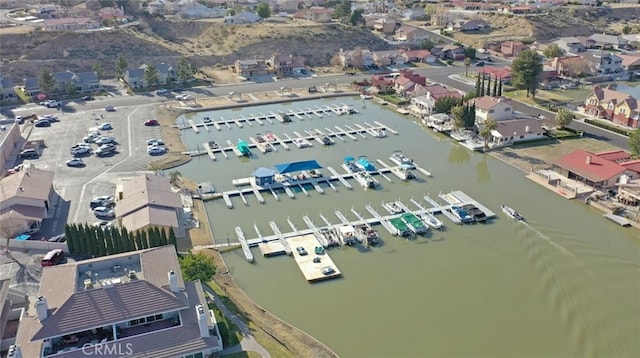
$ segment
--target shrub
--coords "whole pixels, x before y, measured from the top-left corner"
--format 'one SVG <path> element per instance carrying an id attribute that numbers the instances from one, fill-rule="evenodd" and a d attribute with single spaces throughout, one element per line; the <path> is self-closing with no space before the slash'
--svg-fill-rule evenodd
<path id="1" fill-rule="evenodd" d="M 628 137 L 630 135 L 630 131 L 626 129 L 622 128 L 599 121 L 588 119 L 584 119 L 585 123 L 593 125 L 597 127 L 598 127 L 609 130 L 616 133 L 624 135 Z"/>

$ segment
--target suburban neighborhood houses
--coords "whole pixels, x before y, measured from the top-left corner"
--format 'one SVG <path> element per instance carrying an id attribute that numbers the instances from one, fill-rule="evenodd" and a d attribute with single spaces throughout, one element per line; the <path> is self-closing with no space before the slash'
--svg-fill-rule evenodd
<path id="1" fill-rule="evenodd" d="M 610 280 L 607 267 L 617 267 L 612 275 L 624 281 L 636 264 L 633 255 L 640 223 L 640 6 L 633 2 L 538 0 L 446 1 L 160 0 L 138 1 L 79 1 L 35 4 L 13 1 L 0 4 L 0 34 L 6 46 L 0 59 L 0 339 L 0 355 L 13 358 L 101 356 L 87 349 L 117 347 L 118 353 L 104 356 L 207 358 L 222 356 L 327 357 L 352 356 L 355 342 L 320 343 L 311 327 L 296 328 L 271 312 L 293 314 L 288 303 L 305 315 L 297 324 L 314 324 L 326 307 L 306 295 L 313 308 L 293 294 L 264 305 L 263 296 L 327 288 L 314 282 L 342 276 L 337 266 L 352 256 L 332 261 L 332 246 L 356 246 L 365 268 L 379 247 L 425 266 L 438 262 L 410 257 L 423 246 L 443 256 L 471 243 L 476 265 L 494 273 L 503 244 L 519 262 L 523 282 L 538 274 L 540 261 L 569 299 L 584 297 L 584 307 L 568 307 L 572 316 L 582 317 L 592 297 L 563 281 L 585 277 L 589 285 Z M 292 277 L 274 275 L 276 268 L 265 261 L 294 260 L 310 287 L 287 286 Z M 477 187 L 486 206 L 455 188 L 445 194 L 438 184 Z M 595 336 L 614 337 L 604 323 L 588 318 L 571 323 L 585 332 L 594 324 L 606 327 Z M 596 238 L 581 233 L 580 223 L 600 220 Z M 501 355 L 482 334 L 479 355 Z M 362 317 L 343 315 L 360 339 Z M 588 347 L 607 356 L 616 339 Z M 344 274 L 341 289 L 346 289 L 362 277 Z M 613 233 L 632 238 L 622 244 L 603 236 Z M 400 186 L 410 197 L 394 199 L 393 186 Z M 402 341 L 396 355 L 413 356 Z M 444 345 L 441 355 L 465 355 Z M 484 307 L 465 301 L 465 313 Z M 281 164 L 278 155 L 305 161 Z M 544 308 L 541 313 L 555 317 L 558 307 Z M 619 352 L 638 351 L 634 341 Z M 83 38 L 93 38 L 96 47 L 88 48 Z M 478 237 L 462 230 L 486 230 Z M 426 183 L 432 193 L 414 187 Z M 533 284 L 548 284 L 544 275 Z M 321 322 L 339 331 L 340 324 Z M 600 210 L 577 210 L 584 205 Z"/>

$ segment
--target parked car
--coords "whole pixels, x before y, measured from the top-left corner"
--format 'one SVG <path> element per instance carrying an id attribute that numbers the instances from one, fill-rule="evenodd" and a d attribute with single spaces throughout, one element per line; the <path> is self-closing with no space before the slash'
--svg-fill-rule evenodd
<path id="1" fill-rule="evenodd" d="M 41 115 L 40 119 L 45 120 L 47 120 L 51 122 L 56 122 L 58 121 L 58 117 L 54 115 L 50 114 L 47 114 L 42 116 Z"/>
<path id="2" fill-rule="evenodd" d="M 148 154 L 151 155 L 161 155 L 165 153 L 166 153 L 166 148 L 161 146 L 149 146 L 147 149 Z"/>
<path id="3" fill-rule="evenodd" d="M 81 167 L 86 166 L 81 158 L 73 158 L 71 159 L 66 161 L 66 165 L 69 167 Z"/>
<path id="4" fill-rule="evenodd" d="M 177 100 L 186 100 L 190 98 L 190 96 L 186 94 L 180 94 L 173 97 Z"/>
<path id="5" fill-rule="evenodd" d="M 115 218 L 115 213 L 112 209 L 105 207 L 96 207 L 93 211 L 94 215 L 98 218 L 112 219 Z"/>
<path id="6" fill-rule="evenodd" d="M 85 146 L 83 147 L 79 147 L 72 149 L 71 148 L 70 154 L 71 154 L 75 157 L 85 155 L 91 153 L 91 147 Z"/>
<path id="7" fill-rule="evenodd" d="M 116 141 L 115 137 L 111 136 L 99 136 L 94 142 L 94 143 L 99 145 L 110 144 L 115 144 L 116 142 Z"/>
<path id="8" fill-rule="evenodd" d="M 51 126 L 51 122 L 49 120 L 45 119 L 41 119 L 34 122 L 34 124 L 35 127 L 49 127 Z"/>
<path id="9" fill-rule="evenodd" d="M 156 145 L 160 146 L 164 146 L 164 142 L 160 139 L 153 138 L 151 139 L 147 139 L 146 144 L 148 145 L 146 146 Z"/>
<path id="10" fill-rule="evenodd" d="M 112 105 L 109 105 L 105 106 L 105 111 L 110 112 L 114 112 L 116 110 L 114 106 Z"/>
<path id="11" fill-rule="evenodd" d="M 93 101 L 95 98 L 91 96 L 84 96 L 80 99 L 82 99 L 82 101 Z"/>
<path id="12" fill-rule="evenodd" d="M 28 149 L 21 151 L 19 155 L 20 157 L 21 158 L 29 158 L 27 159 L 37 158 L 39 157 L 39 153 L 34 149 Z"/>
<path id="13" fill-rule="evenodd" d="M 15 122 L 18 124 L 23 124 L 24 122 L 24 117 L 20 116 L 16 116 L 15 118 Z"/>
<path id="14" fill-rule="evenodd" d="M 40 105 L 46 106 L 48 108 L 53 108 L 60 107 L 62 103 L 55 100 L 45 100 L 47 101 L 40 102 Z"/>
<path id="15" fill-rule="evenodd" d="M 107 147 L 102 146 L 95 151 L 95 155 L 99 157 L 104 157 L 109 156 L 115 154 L 115 148 Z"/>
<path id="16" fill-rule="evenodd" d="M 156 95 L 168 94 L 166 93 L 170 92 L 166 89 L 159 89 L 155 91 Z"/>
<path id="17" fill-rule="evenodd" d="M 113 205 L 114 204 L 113 197 L 109 196 L 97 196 L 99 197 L 95 197 L 90 201 L 90 205 L 91 209 L 94 209 L 98 207 L 109 207 Z"/>
<path id="18" fill-rule="evenodd" d="M 47 240 L 47 241 L 52 242 L 65 242 L 66 240 L 65 234 L 61 234 L 52 237 Z"/>
<path id="19" fill-rule="evenodd" d="M 113 128 L 111 124 L 107 122 L 103 123 L 97 128 L 100 130 L 112 130 Z"/>
<path id="20" fill-rule="evenodd" d="M 94 132 L 95 133 L 89 133 L 87 136 L 83 137 L 83 142 L 88 143 L 93 143 L 96 139 L 100 137 L 100 135 L 99 134 Z"/>
<path id="21" fill-rule="evenodd" d="M 145 126 L 155 126 L 159 125 L 158 121 L 155 119 L 148 119 L 150 120 L 146 120 L 144 123 Z"/>
<path id="22" fill-rule="evenodd" d="M 478 61 L 474 63 L 474 66 L 479 67 L 481 67 L 485 65 L 485 62 L 483 61 Z"/>
<path id="23" fill-rule="evenodd" d="M 297 247 L 296 250 L 300 256 L 306 256 L 308 254 L 305 248 L 303 247 Z"/>

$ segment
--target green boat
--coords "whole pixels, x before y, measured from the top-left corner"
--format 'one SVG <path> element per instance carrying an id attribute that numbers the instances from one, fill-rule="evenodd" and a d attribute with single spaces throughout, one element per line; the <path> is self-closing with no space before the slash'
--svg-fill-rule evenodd
<path id="1" fill-rule="evenodd" d="M 393 218 L 389 220 L 389 221 L 397 231 L 397 235 L 402 236 L 407 236 L 411 235 L 412 231 L 408 228 L 405 222 L 399 217 L 395 218 Z"/>
<path id="2" fill-rule="evenodd" d="M 414 234 L 422 234 L 427 233 L 429 229 L 422 220 L 415 215 L 411 213 L 405 213 L 401 215 L 402 222 L 403 220 Z"/>

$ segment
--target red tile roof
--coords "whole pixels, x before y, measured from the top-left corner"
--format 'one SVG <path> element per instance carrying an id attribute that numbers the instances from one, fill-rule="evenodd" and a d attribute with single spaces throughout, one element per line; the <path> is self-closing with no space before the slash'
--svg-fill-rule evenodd
<path id="1" fill-rule="evenodd" d="M 630 154 L 623 150 L 611 150 L 613 151 L 609 151 L 596 153 L 597 156 L 606 160 L 612 161 L 627 160 L 630 158 Z"/>
<path id="2" fill-rule="evenodd" d="M 625 171 L 625 168 L 619 164 L 602 158 L 594 153 L 582 150 L 575 150 L 575 151 L 559 159 L 554 163 L 558 166 L 594 182 L 606 181 L 621 174 Z"/>
<path id="3" fill-rule="evenodd" d="M 639 174 L 640 174 L 640 159 L 636 160 L 628 161 L 620 163 L 619 164 L 628 170 L 633 171 Z"/>

